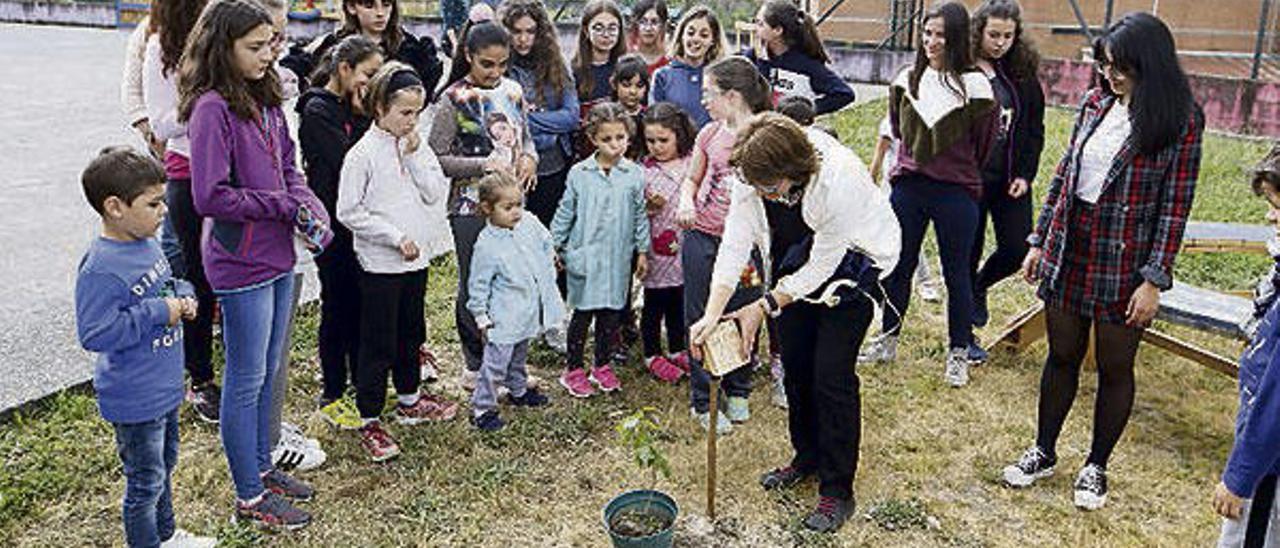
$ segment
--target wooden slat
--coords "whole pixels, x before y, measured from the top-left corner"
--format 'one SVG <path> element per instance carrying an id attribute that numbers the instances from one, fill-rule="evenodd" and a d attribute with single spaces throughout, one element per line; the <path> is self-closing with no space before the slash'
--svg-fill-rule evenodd
<path id="1" fill-rule="evenodd" d="M 1184 234 L 1182 251 L 1190 253 L 1211 253 L 1234 252 L 1268 255 L 1267 242 L 1276 237 L 1276 229 L 1270 226 L 1235 223 L 1197 222 L 1188 222 L 1187 228 Z"/>
<path id="2" fill-rule="evenodd" d="M 1242 340 L 1248 339 L 1241 325 L 1252 316 L 1253 306 L 1251 300 L 1186 284 L 1175 282 L 1173 288 L 1160 295 L 1160 306 L 1157 316 L 1161 320 Z"/>
<path id="3" fill-rule="evenodd" d="M 1185 358 L 1193 361 L 1226 375 L 1234 377 L 1238 375 L 1238 365 L 1236 361 L 1175 338 L 1171 336 L 1149 328 L 1143 334 L 1143 341 Z"/>
<path id="4" fill-rule="evenodd" d="M 1016 352 L 1023 350 L 1040 338 L 1044 336 L 1046 329 L 1044 317 L 1043 303 L 1037 302 L 1036 304 L 1020 313 L 1011 320 L 1003 331 L 987 347 L 1001 346 Z"/>

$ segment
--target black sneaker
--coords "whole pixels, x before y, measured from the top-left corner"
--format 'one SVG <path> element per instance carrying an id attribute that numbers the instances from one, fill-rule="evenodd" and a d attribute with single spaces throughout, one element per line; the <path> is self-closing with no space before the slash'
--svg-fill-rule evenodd
<path id="1" fill-rule="evenodd" d="M 495 432 L 505 428 L 505 422 L 501 419 L 497 410 L 492 409 L 477 417 L 472 417 L 472 424 L 479 430 L 483 432 Z"/>
<path id="2" fill-rule="evenodd" d="M 246 521 L 261 527 L 270 528 L 282 528 L 288 530 L 295 530 L 307 526 L 311 520 L 311 516 L 306 512 L 297 508 L 284 499 L 272 492 L 266 492 L 256 505 L 245 505 L 237 501 L 233 522 Z"/>
<path id="3" fill-rule="evenodd" d="M 975 327 L 984 327 L 989 321 L 989 312 L 988 308 L 987 295 L 984 293 L 974 292 L 974 305 L 972 315 L 972 325 Z"/>
<path id="4" fill-rule="evenodd" d="M 212 382 L 208 382 L 201 385 L 192 385 L 186 395 L 186 400 L 190 403 L 197 418 L 205 423 L 218 424 L 220 419 L 220 388 Z"/>
<path id="5" fill-rule="evenodd" d="M 535 388 L 528 388 L 522 396 L 518 397 L 508 395 L 508 401 L 511 405 L 519 407 L 541 407 L 549 404 L 549 399 Z"/>
<path id="6" fill-rule="evenodd" d="M 277 469 L 273 469 L 262 476 L 262 481 L 265 488 L 272 493 L 296 501 L 306 501 L 312 498 L 314 491 L 309 485 Z"/>
<path id="7" fill-rule="evenodd" d="M 841 499 L 833 497 L 820 496 L 817 507 L 805 517 L 803 523 L 805 527 L 816 532 L 829 533 L 837 531 L 854 512 L 855 505 L 853 499 Z"/>
<path id="8" fill-rule="evenodd" d="M 1104 467 L 1095 464 L 1087 464 L 1079 473 L 1073 487 L 1074 491 L 1074 503 L 1077 508 L 1090 511 L 1101 509 L 1105 504 L 1108 492 L 1106 472 Z"/>
<path id="9" fill-rule="evenodd" d="M 781 468 L 776 468 L 762 475 L 759 480 L 760 485 L 766 490 L 771 490 L 785 488 L 789 488 L 799 483 L 811 475 L 789 465 Z"/>
<path id="10" fill-rule="evenodd" d="M 1050 457 L 1039 446 L 1033 446 L 1025 451 L 1018 461 L 1004 468 L 1002 474 L 1004 482 L 1011 487 L 1028 487 L 1036 481 L 1053 475 L 1056 458 Z"/>

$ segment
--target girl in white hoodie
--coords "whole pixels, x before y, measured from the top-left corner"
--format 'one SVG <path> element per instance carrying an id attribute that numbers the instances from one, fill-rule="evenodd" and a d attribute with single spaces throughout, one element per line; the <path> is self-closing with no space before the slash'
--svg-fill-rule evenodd
<path id="1" fill-rule="evenodd" d="M 347 154 L 340 177 L 337 216 L 352 232 L 354 249 L 362 270 L 360 283 L 362 304 L 356 376 L 356 403 L 362 419 L 361 444 L 375 462 L 389 459 L 400 453 L 396 442 L 382 429 L 379 419 L 384 406 L 387 377 L 390 370 L 399 400 L 394 415 L 400 424 L 414 424 L 427 420 L 449 420 L 456 414 L 456 404 L 419 391 L 418 347 L 425 341 L 424 296 L 429 260 L 452 250 L 452 238 L 444 209 L 450 186 L 433 151 L 422 142 L 416 124 L 428 93 L 416 73 L 408 66 L 394 61 L 383 66 L 368 84 L 365 100 L 376 121 Z"/>

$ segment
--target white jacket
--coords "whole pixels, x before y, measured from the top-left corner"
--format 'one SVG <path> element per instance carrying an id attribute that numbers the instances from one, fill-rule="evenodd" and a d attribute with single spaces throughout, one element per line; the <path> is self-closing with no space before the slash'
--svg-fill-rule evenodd
<path id="1" fill-rule="evenodd" d="M 814 241 L 809 260 L 799 270 L 777 281 L 775 288 L 795 299 L 814 292 L 835 273 L 847 250 L 856 250 L 867 256 L 881 272 L 881 278 L 887 277 L 897 263 L 901 245 L 900 226 L 887 198 L 874 184 L 864 163 L 850 150 L 822 131 L 806 128 L 806 133 L 819 156 L 819 173 L 805 190 L 801 205 L 804 222 L 814 231 Z M 770 233 L 762 199 L 753 187 L 735 180 L 733 184 L 731 204 L 712 276 L 713 285 L 736 287 L 753 247 L 758 247 L 767 257 L 770 246 Z"/>
<path id="2" fill-rule="evenodd" d="M 341 170 L 336 217 L 353 232 L 355 253 L 365 272 L 389 274 L 422 270 L 432 258 L 453 251 L 452 235 L 445 208 L 451 182 L 443 173 L 436 157 L 424 139 L 413 154 L 402 159 L 399 152 L 400 141 L 375 123 L 347 153 Z M 422 253 L 415 261 L 404 261 L 398 246 L 406 236 L 416 242 Z"/>
<path id="3" fill-rule="evenodd" d="M 172 73 L 164 73 L 162 57 L 163 53 L 158 33 L 150 36 L 146 42 L 141 73 L 143 93 L 146 113 L 156 138 L 166 144 L 166 150 L 174 152 L 186 158 L 190 158 L 190 144 L 188 139 L 186 125 L 178 121 L 178 112 L 179 96 L 177 86 L 177 66 Z"/>
<path id="4" fill-rule="evenodd" d="M 145 47 L 148 39 L 149 17 L 139 22 L 131 34 L 127 43 L 121 82 L 121 98 L 122 110 L 127 122 L 131 126 L 142 120 L 147 120 L 147 114 L 143 91 L 142 76 L 142 67 Z"/>

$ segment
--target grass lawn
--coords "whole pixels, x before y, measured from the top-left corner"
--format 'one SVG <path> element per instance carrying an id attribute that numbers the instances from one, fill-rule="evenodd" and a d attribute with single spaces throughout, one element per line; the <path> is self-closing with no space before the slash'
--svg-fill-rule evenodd
<path id="1" fill-rule="evenodd" d="M 1045 352 L 1043 341 L 1020 355 L 997 353 L 989 364 L 975 370 L 969 387 L 955 391 L 941 382 L 946 310 L 917 300 L 911 308 L 898 364 L 862 368 L 862 451 L 856 489 L 860 516 L 833 537 L 803 533 L 797 519 L 816 497 L 812 483 L 787 494 L 767 494 L 756 486 L 757 474 L 790 458 L 785 413 L 768 405 L 767 371 L 757 374 L 751 421 L 720 442 L 719 520 L 713 533 L 682 520 L 677 541 L 685 545 L 764 546 L 940 545 L 1205 546 L 1216 540 L 1218 522 L 1209 509 L 1208 498 L 1229 448 L 1237 396 L 1234 380 L 1147 346 L 1139 352 L 1137 401 L 1132 420 L 1110 464 L 1111 499 L 1105 510 L 1084 514 L 1071 507 L 1070 484 L 1088 451 L 1095 378 L 1087 372 L 1061 440 L 1059 474 L 1033 489 L 1012 491 L 997 484 L 998 471 L 1033 441 L 1039 368 Z M 619 371 L 623 393 L 579 402 L 552 388 L 553 405 L 542 412 L 504 412 L 510 428 L 496 435 L 478 435 L 461 418 L 449 424 L 390 428 L 404 449 L 400 459 L 381 465 L 368 464 L 353 433 L 332 430 L 313 415 L 313 398 L 319 391 L 315 358 L 316 307 L 303 308 L 293 346 L 287 417 L 321 440 L 330 457 L 322 469 L 300 475 L 318 489 L 316 500 L 303 505 L 316 516 L 310 528 L 290 534 L 268 534 L 229 524 L 233 493 L 216 428 L 196 422 L 184 409 L 181 462 L 173 480 L 179 525 L 197 533 L 219 535 L 226 546 L 475 546 L 599 546 L 608 544 L 600 523 L 601 508 L 615 494 L 647 483 L 615 440 L 614 424 L 640 405 L 657 407 L 674 474 L 657 486 L 675 496 L 685 517 L 704 513 L 704 437 L 687 415 L 687 385 L 661 386 L 640 370 L 637 357 Z M 65 393 L 0 425 L 0 544 L 10 546 L 121 544 L 119 503 L 124 487 L 110 426 L 99 418 L 91 394 Z M 1265 205 L 1248 190 L 1246 170 L 1265 153 L 1265 144 L 1208 135 L 1193 218 L 1214 221 L 1261 222 Z M 446 377 L 434 388 L 462 401 L 468 396 L 454 384 L 459 363 L 452 317 L 454 267 L 449 261 L 432 270 L 427 307 L 430 340 L 447 365 Z M 1186 256 L 1179 259 L 1178 277 L 1191 283 L 1222 289 L 1244 289 L 1269 266 L 1267 258 Z M 883 100 L 849 110 L 828 122 L 867 160 Z M 1037 193 L 1041 194 L 1071 131 L 1071 112 L 1051 109 Z M 1009 280 L 992 291 L 994 325 L 1034 301 L 1030 286 Z M 1212 349 L 1236 355 L 1241 344 L 1179 331 Z M 553 356 L 537 354 L 535 373 L 550 381 L 558 374 Z M 979 334 L 990 338 L 999 329 L 993 325 Z"/>

